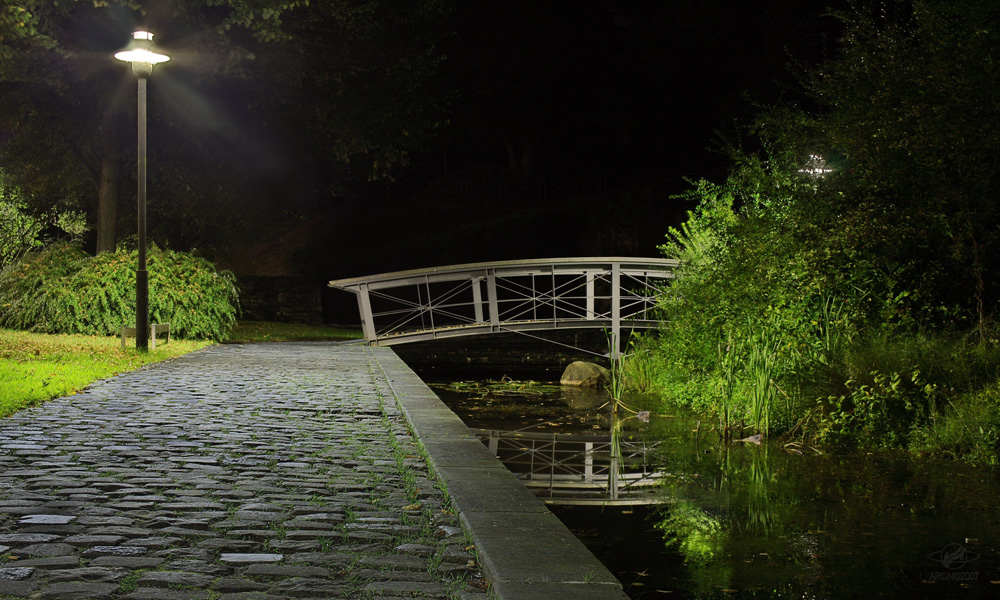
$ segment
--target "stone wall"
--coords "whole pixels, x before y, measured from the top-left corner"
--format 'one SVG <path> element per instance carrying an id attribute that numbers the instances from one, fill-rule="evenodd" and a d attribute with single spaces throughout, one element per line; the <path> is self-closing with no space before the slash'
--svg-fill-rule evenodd
<path id="1" fill-rule="evenodd" d="M 322 297 L 325 282 L 295 277 L 242 276 L 238 278 L 243 320 L 283 322 L 313 324 L 322 324 L 324 320 Z"/>

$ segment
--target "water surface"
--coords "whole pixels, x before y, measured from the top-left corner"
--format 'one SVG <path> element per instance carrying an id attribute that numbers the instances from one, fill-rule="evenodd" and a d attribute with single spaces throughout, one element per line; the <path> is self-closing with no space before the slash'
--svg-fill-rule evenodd
<path id="1" fill-rule="evenodd" d="M 697 416 L 673 412 L 666 416 L 642 399 L 629 399 L 633 409 L 653 408 L 649 424 L 630 417 L 623 426 L 631 437 L 660 441 L 654 460 L 664 479 L 656 492 L 661 502 L 653 506 L 613 507 L 554 506 L 550 507 L 622 582 L 631 598 L 794 598 L 798 599 L 881 598 L 1000 598 L 1000 479 L 995 472 L 937 458 L 887 453 L 818 454 L 806 448 L 783 448 L 779 443 L 722 445 Z M 556 386 L 518 388 L 517 383 L 491 387 L 482 382 L 475 386 L 435 386 L 435 391 L 472 428 L 581 433 L 605 430 L 610 426 L 604 396 Z"/>

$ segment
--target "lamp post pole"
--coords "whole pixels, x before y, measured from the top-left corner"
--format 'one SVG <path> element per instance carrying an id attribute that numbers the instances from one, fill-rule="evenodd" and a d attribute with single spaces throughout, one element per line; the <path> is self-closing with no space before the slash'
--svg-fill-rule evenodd
<path id="1" fill-rule="evenodd" d="M 147 76 L 142 75 L 137 72 L 138 88 L 138 184 L 137 195 L 138 199 L 137 214 L 138 238 L 138 265 L 136 275 L 136 347 L 139 352 L 148 352 L 149 314 L 148 308 L 149 298 L 148 275 L 146 260 L 146 175 L 147 154 L 146 133 L 146 106 Z"/>
<path id="2" fill-rule="evenodd" d="M 143 31 L 136 31 L 130 44 L 125 50 L 115 54 L 116 58 L 131 63 L 133 72 L 138 79 L 138 165 L 137 180 L 138 261 L 136 283 L 136 347 L 138 352 L 148 352 L 149 326 L 149 285 L 146 256 L 146 187 L 147 145 L 146 140 L 147 104 L 147 79 L 151 75 L 154 64 L 169 60 L 168 56 L 155 51 L 152 41 L 153 34 Z"/>

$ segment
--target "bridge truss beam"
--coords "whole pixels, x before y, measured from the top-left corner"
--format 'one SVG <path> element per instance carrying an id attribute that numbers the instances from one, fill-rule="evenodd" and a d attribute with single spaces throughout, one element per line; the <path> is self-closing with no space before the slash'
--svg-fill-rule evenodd
<path id="1" fill-rule="evenodd" d="M 669 259 L 598 257 L 526 260 L 467 264 L 406 271 L 331 281 L 328 286 L 353 292 L 357 298 L 365 339 L 371 345 L 389 345 L 426 340 L 494 333 L 590 328 L 605 329 L 612 335 L 614 354 L 621 356 L 621 329 L 649 328 L 659 324 L 653 315 L 656 290 L 672 277 L 677 262 Z"/>

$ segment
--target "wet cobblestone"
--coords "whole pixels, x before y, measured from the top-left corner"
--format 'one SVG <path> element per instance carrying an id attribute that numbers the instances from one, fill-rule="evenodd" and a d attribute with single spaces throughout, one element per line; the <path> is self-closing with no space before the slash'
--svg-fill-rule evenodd
<path id="1" fill-rule="evenodd" d="M 363 346 L 334 344 L 262 344 L 218 346 L 98 383 L 76 395 L 51 401 L 0 421 L 0 598 L 222 599 L 333 598 L 484 598 L 464 535 L 451 535 L 458 523 L 429 475 L 373 352 Z"/>

